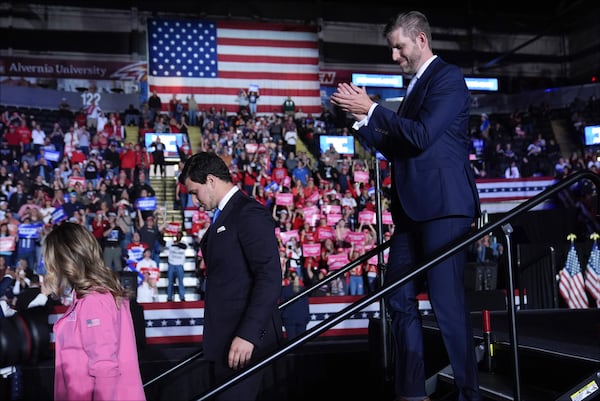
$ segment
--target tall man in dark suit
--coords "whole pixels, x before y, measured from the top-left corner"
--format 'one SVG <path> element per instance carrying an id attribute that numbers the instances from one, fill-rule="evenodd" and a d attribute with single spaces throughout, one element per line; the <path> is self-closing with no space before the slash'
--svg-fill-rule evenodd
<path id="1" fill-rule="evenodd" d="M 214 153 L 200 152 L 187 159 L 178 180 L 186 186 L 195 203 L 201 205 L 207 210 L 214 210 L 213 223 L 202 239 L 200 244 L 206 267 L 206 283 L 203 346 L 205 358 L 212 362 L 215 384 L 221 383 L 239 369 L 279 346 L 282 336 L 282 322 L 277 303 L 281 290 L 282 277 L 274 221 L 265 207 L 246 195 L 233 184 L 229 170 L 224 161 Z M 263 372 L 258 372 L 217 395 L 218 400 L 252 400 L 257 397 Z"/>
<path id="2" fill-rule="evenodd" d="M 355 121 L 354 128 L 360 138 L 377 149 L 391 162 L 392 176 L 392 215 L 396 227 L 392 238 L 386 282 L 393 281 L 434 255 L 447 244 L 465 235 L 470 229 L 480 210 L 478 194 L 469 161 L 469 126 L 470 96 L 460 69 L 435 56 L 431 49 L 431 30 L 427 19 L 422 13 L 414 11 L 398 15 L 388 23 L 384 32 L 394 61 L 398 63 L 403 72 L 414 76 L 406 96 L 397 113 L 376 104 L 371 100 L 364 89 L 351 84 L 341 83 L 331 99 L 332 103 L 351 113 Z M 430 299 L 454 373 L 459 400 L 479 400 L 478 375 L 470 317 L 465 302 L 463 275 L 466 258 L 464 250 L 430 268 L 426 277 Z M 411 280 L 392 293 L 387 300 L 391 316 L 396 358 L 395 389 L 399 400 L 426 400 L 425 377 L 422 330 L 416 297 L 419 289 L 417 280 Z"/>

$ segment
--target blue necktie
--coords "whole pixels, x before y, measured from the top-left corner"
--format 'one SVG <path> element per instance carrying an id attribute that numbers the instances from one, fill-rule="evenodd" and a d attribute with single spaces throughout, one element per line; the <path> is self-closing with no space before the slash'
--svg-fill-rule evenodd
<path id="1" fill-rule="evenodd" d="M 213 214 L 212 221 L 213 225 L 214 223 L 217 219 L 221 211 L 219 208 L 216 208 Z"/>
<path id="2" fill-rule="evenodd" d="M 418 79 L 418 78 L 415 74 L 409 83 L 409 84 L 407 88 L 405 98 L 408 97 L 413 88 L 416 83 Z"/>

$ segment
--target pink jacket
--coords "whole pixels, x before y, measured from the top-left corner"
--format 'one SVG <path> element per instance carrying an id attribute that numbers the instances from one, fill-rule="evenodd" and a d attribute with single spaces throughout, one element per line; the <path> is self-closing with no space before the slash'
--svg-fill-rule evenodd
<path id="1" fill-rule="evenodd" d="M 53 329 L 55 337 L 55 370 L 54 397 L 55 401 L 72 400 L 105 400 L 109 401 L 126 400 L 136 401 L 145 400 L 145 395 L 140 374 L 134 329 L 128 300 L 124 300 L 119 309 L 111 294 L 92 293 L 80 299 L 74 298 L 73 303 L 55 324 Z"/>

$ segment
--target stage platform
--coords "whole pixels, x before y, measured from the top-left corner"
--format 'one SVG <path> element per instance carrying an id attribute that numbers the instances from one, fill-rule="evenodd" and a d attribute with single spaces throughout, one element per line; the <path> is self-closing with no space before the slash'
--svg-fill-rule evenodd
<path id="1" fill-rule="evenodd" d="M 388 400 L 393 400 L 392 384 L 382 366 L 378 319 L 371 318 L 368 335 L 320 336 L 309 341 L 290 353 L 276 360 L 272 366 L 266 367 L 260 400 Z M 589 383 L 600 368 L 600 309 L 562 310 L 523 310 L 516 313 L 518 325 L 517 329 L 521 396 L 523 401 L 570 400 L 588 401 L 599 398 L 594 393 L 586 398 L 565 396 L 576 393 L 582 382 Z M 495 370 L 491 373 L 481 369 L 481 390 L 485 400 L 514 400 L 513 370 L 509 337 L 508 314 L 504 311 L 491 311 L 491 322 L 495 345 Z M 147 400 L 193 400 L 210 390 L 207 381 L 207 362 L 200 358 L 193 360 L 185 367 L 146 387 Z M 430 378 L 431 399 L 437 401 L 450 401 L 455 399 L 452 371 L 449 367 L 434 314 L 427 314 L 422 317 L 426 346 L 426 372 Z M 140 363 L 143 379 L 145 383 L 194 355 L 201 349 L 198 342 L 175 344 L 149 344 L 140 349 Z M 23 366 L 27 400 L 52 400 L 54 367 L 52 357 L 31 366 Z M 475 346 L 482 341 L 481 312 L 472 312 Z M 0 398 L 9 400 L 5 381 L 0 379 Z"/>

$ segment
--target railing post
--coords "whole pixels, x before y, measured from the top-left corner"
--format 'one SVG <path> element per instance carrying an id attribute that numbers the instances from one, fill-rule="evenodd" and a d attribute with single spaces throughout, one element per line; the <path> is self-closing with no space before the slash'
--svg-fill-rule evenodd
<path id="1" fill-rule="evenodd" d="M 509 287 L 507 296 L 508 308 L 510 341 L 512 348 L 513 375 L 514 373 L 513 382 L 514 386 L 513 391 L 514 401 L 521 401 L 520 378 L 520 374 L 518 352 L 518 342 L 516 318 L 516 310 L 514 296 L 513 262 L 511 236 L 513 229 L 509 222 L 502 226 L 506 241 L 506 252 L 508 275 L 508 287 Z"/>
<path id="2" fill-rule="evenodd" d="M 383 297 L 379 299 L 380 308 L 381 330 L 382 356 L 382 360 L 384 376 L 384 381 L 390 381 L 392 378 L 391 362 L 389 346 L 389 327 L 387 319 L 387 312 L 385 298 Z M 379 160 L 378 156 L 374 159 L 376 176 L 376 189 L 375 193 L 376 197 L 376 209 L 377 237 L 377 243 L 382 245 L 383 239 L 382 226 L 383 228 L 382 219 L 381 180 L 381 173 Z M 378 277 L 380 287 L 383 287 L 384 283 L 385 270 L 384 257 L 384 250 L 378 253 Z"/>
<path id="3" fill-rule="evenodd" d="M 551 263 L 552 275 L 553 279 L 552 288 L 553 308 L 559 308 L 558 295 L 558 274 L 556 260 L 556 250 L 551 245 L 550 249 Z"/>

